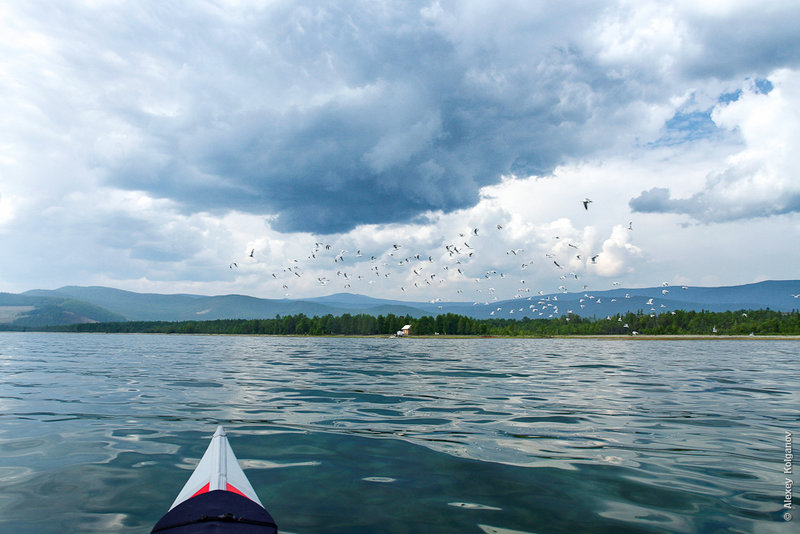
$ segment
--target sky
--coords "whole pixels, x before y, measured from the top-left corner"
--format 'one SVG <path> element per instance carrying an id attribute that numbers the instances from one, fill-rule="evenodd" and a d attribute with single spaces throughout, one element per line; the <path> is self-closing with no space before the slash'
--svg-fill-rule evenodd
<path id="1" fill-rule="evenodd" d="M 800 277 L 800 3 L 793 0 L 477 1 L 149 1 L 77 0 L 62 2 L 0 2 L 0 293 L 92 284 L 151 293 L 242 294 L 265 298 L 299 298 L 349 292 L 391 299 L 485 301 L 535 293 L 671 285 L 721 286 Z"/>

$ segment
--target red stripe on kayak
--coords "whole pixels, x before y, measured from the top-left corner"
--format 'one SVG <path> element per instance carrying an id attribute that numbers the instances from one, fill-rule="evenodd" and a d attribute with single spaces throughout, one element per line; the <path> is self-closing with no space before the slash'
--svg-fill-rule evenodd
<path id="1" fill-rule="evenodd" d="M 208 492 L 210 488 L 210 483 L 207 483 L 189 498 L 194 497 L 200 494 Z"/>
<path id="2" fill-rule="evenodd" d="M 235 493 L 244 497 L 250 499 L 248 496 L 243 493 L 238 489 L 229 483 L 227 483 L 226 486 L 226 490 Z"/>

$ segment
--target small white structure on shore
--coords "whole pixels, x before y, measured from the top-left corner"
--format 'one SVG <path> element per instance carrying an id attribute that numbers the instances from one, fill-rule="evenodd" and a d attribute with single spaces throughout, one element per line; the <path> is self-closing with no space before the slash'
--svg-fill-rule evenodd
<path id="1" fill-rule="evenodd" d="M 410 332 L 411 325 L 404 325 L 401 330 L 397 331 L 397 336 L 407 336 L 411 333 Z"/>

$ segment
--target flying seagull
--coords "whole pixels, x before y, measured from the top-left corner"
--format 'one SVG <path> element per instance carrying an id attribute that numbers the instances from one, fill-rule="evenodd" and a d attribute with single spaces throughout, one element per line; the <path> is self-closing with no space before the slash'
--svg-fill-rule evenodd
<path id="1" fill-rule="evenodd" d="M 582 201 L 585 210 L 588 210 L 588 204 L 592 202 L 590 199 L 586 198 Z"/>

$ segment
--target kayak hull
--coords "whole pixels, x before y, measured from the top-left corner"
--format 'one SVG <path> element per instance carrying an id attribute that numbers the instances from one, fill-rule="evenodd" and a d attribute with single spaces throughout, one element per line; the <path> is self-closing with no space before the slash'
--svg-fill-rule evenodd
<path id="1" fill-rule="evenodd" d="M 151 532 L 169 534 L 209 534 L 214 533 L 259 534 L 277 534 L 277 526 L 271 515 L 262 507 L 248 498 L 230 491 L 220 490 L 213 490 L 188 499 L 172 509 L 158 521 Z"/>
<path id="2" fill-rule="evenodd" d="M 263 506 L 240 466 L 228 442 L 224 428 L 219 426 L 202 458 L 168 511 L 152 529 L 151 533 L 178 534 L 202 534 L 219 533 L 242 534 L 277 534 L 277 527 L 273 518 Z"/>

